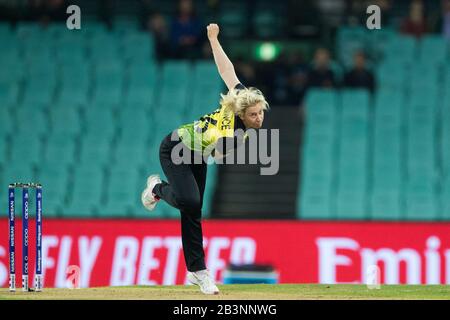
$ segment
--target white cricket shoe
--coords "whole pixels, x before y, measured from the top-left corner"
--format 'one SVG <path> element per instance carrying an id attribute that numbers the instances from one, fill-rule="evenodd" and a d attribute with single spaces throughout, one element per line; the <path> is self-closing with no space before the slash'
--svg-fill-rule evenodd
<path id="1" fill-rule="evenodd" d="M 147 188 L 143 191 L 141 196 L 141 200 L 145 208 L 146 208 L 150 211 L 152 211 L 155 207 L 158 201 L 159 201 L 153 193 L 152 191 L 156 184 L 162 183 L 161 182 L 159 175 L 154 174 L 156 175 L 150 175 L 147 180 Z"/>
<path id="2" fill-rule="evenodd" d="M 188 281 L 195 285 L 199 285 L 201 292 L 208 295 L 219 294 L 219 290 L 217 286 L 215 285 L 214 281 L 210 276 L 208 270 L 200 270 L 202 271 L 192 272 L 188 272 L 187 277 Z"/>

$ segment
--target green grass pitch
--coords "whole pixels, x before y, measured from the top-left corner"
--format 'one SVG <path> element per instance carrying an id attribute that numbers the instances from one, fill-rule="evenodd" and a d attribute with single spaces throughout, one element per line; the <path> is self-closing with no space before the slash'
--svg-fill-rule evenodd
<path id="1" fill-rule="evenodd" d="M 270 285 L 258 284 L 256 285 L 220 285 L 221 294 L 214 296 L 206 296 L 200 293 L 196 286 L 141 286 L 119 287 L 104 287 L 80 289 L 60 289 L 46 288 L 41 292 L 23 292 L 18 287 L 16 292 L 9 292 L 7 288 L 1 288 L 0 293 L 0 299 L 43 299 L 58 300 L 62 299 L 79 300 L 127 299 L 138 300 L 144 299 L 155 300 L 174 300 L 178 299 L 189 300 L 278 300 L 317 300 L 322 299 L 352 300 L 356 299 L 371 300 L 381 299 L 385 300 L 398 299 L 443 299 L 450 300 L 450 285 L 381 285 L 380 289 L 369 289 L 364 285 L 346 285 L 288 284 Z"/>

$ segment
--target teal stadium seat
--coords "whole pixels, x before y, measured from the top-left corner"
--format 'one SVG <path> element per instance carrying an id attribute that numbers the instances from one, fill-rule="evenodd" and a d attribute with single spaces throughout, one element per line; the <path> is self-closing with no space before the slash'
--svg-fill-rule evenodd
<path id="1" fill-rule="evenodd" d="M 108 34 L 108 29 L 105 23 L 101 22 L 97 20 L 90 19 L 86 19 L 84 22 L 84 28 L 82 28 L 83 32 L 83 36 L 87 39 L 92 40 L 96 38 L 97 37 L 101 37 L 107 34 Z"/>
<path id="2" fill-rule="evenodd" d="M 77 141 L 72 135 L 68 134 L 60 134 L 58 135 L 50 135 L 47 140 L 46 143 L 44 158 L 45 163 L 55 163 L 59 162 L 63 165 L 73 164 L 75 160 L 75 156 L 78 150 L 77 147 Z"/>
<path id="3" fill-rule="evenodd" d="M 11 26 L 9 23 L 5 22 L 0 22 L 0 36 L 2 37 L 6 37 L 10 35 L 12 33 Z"/>
<path id="4" fill-rule="evenodd" d="M 91 100 L 92 105 L 96 108 L 99 106 L 108 108 L 112 110 L 116 110 L 121 102 L 123 95 L 123 84 L 121 80 L 117 82 L 105 83 L 101 84 L 97 83 L 96 89 L 93 93 L 92 102 Z"/>
<path id="5" fill-rule="evenodd" d="M 108 175 L 108 184 L 106 190 L 107 193 L 106 198 L 106 206 L 101 208 L 102 212 L 115 217 L 124 217 L 128 216 L 135 205 L 134 202 L 142 190 L 140 183 L 141 177 L 138 168 L 131 166 L 121 168 L 121 167 L 114 166 L 110 168 Z"/>
<path id="6" fill-rule="evenodd" d="M 81 48 L 86 49 L 88 43 L 87 43 L 85 35 L 84 28 L 75 32 L 67 32 L 67 28 L 65 24 L 62 24 L 62 29 L 59 35 L 56 38 L 55 36 L 57 48 L 63 50 L 67 50 L 68 55 L 71 48 Z"/>
<path id="7" fill-rule="evenodd" d="M 448 44 L 446 40 L 442 36 L 436 35 L 427 35 L 420 39 L 419 50 L 419 60 L 424 63 L 428 64 L 430 67 L 434 65 L 441 65 L 448 60 Z"/>
<path id="8" fill-rule="evenodd" d="M 6 165 L 8 161 L 8 144 L 7 137 L 1 134 L 0 135 L 0 168 Z"/>
<path id="9" fill-rule="evenodd" d="M 154 62 L 149 60 L 150 61 L 135 61 L 130 63 L 127 70 L 128 79 L 127 80 L 129 87 L 152 87 L 156 84 L 159 77 L 160 70 L 158 65 Z"/>
<path id="10" fill-rule="evenodd" d="M 392 193 L 382 192 L 378 193 L 374 192 L 373 191 L 371 201 L 371 216 L 372 220 L 376 220 L 397 221 L 403 219 L 402 212 L 400 197 L 398 193 Z"/>
<path id="11" fill-rule="evenodd" d="M 84 136 L 82 141 L 78 159 L 79 163 L 105 165 L 112 161 L 111 139 L 107 137 L 99 137 L 95 134 L 87 136 Z"/>
<path id="12" fill-rule="evenodd" d="M 115 35 L 111 33 L 106 33 L 101 31 L 97 34 L 93 34 L 88 40 L 89 45 L 90 59 L 93 63 L 98 63 L 106 61 L 117 61 L 120 59 L 119 46 L 120 48 L 119 42 Z"/>
<path id="13" fill-rule="evenodd" d="M 129 61 L 138 61 L 153 60 L 155 55 L 155 47 L 154 40 L 152 34 L 145 32 L 134 32 L 125 34 L 121 42 L 124 58 Z"/>
<path id="14" fill-rule="evenodd" d="M 209 113 L 219 107 L 220 94 L 224 89 L 224 85 L 218 73 L 217 68 L 214 63 L 207 61 L 202 62 L 198 62 L 194 65 L 193 72 L 193 78 L 192 82 L 194 86 L 192 94 L 192 101 L 189 103 L 190 107 L 188 111 L 189 117 L 193 119 L 197 119 L 205 114 Z"/>
<path id="15" fill-rule="evenodd" d="M 43 185 L 43 202 L 45 210 L 45 217 L 58 217 L 63 209 L 67 196 L 67 190 L 69 190 L 69 181 L 68 166 L 62 165 L 56 167 L 54 162 L 49 165 L 45 162 L 38 167 L 37 180 Z"/>
<path id="16" fill-rule="evenodd" d="M 331 201 L 331 197 L 328 193 L 327 195 L 313 194 L 303 193 L 297 197 L 301 202 L 296 206 L 301 209 L 297 213 L 297 217 L 301 219 L 312 220 L 326 220 L 335 218 L 332 208 Z"/>
<path id="17" fill-rule="evenodd" d="M 383 26 L 383 28 L 379 29 L 370 30 L 370 32 L 366 32 L 366 46 L 365 50 L 369 52 L 371 57 L 377 61 L 382 59 L 384 53 L 387 47 L 394 37 L 396 37 L 396 31 L 391 27 L 387 26 Z"/>
<path id="18" fill-rule="evenodd" d="M 0 117 L 1 121 L 0 126 L 0 139 L 3 143 L 7 143 L 6 142 L 7 135 L 11 134 L 16 126 L 14 117 L 13 113 L 14 107 L 8 108 L 6 104 L 0 108 Z"/>
<path id="19" fill-rule="evenodd" d="M 7 84 L 12 85 L 18 85 L 24 77 L 25 73 L 25 65 L 18 57 L 20 56 L 20 52 L 17 48 L 13 47 L 9 47 L 1 50 L 0 54 L 0 67 L 2 71 L 0 74 L 0 84 L 5 85 Z"/>
<path id="20" fill-rule="evenodd" d="M 332 143 L 334 140 L 335 131 L 337 128 L 337 122 L 335 118 L 324 118 L 315 120 L 311 119 L 305 125 L 305 136 L 306 142 L 311 142 L 320 141 L 324 143 Z"/>
<path id="21" fill-rule="evenodd" d="M 125 95 L 124 99 L 126 104 L 130 105 L 131 104 L 144 104 L 148 106 L 150 106 L 153 102 L 155 98 L 155 91 L 156 91 L 155 87 L 148 84 L 147 86 L 129 86 L 127 90 L 124 94 Z"/>
<path id="22" fill-rule="evenodd" d="M 365 195 L 361 194 L 356 195 L 352 193 L 338 193 L 336 196 L 336 215 L 337 219 L 342 220 L 367 220 L 367 213 L 368 209 L 367 202 Z"/>
<path id="23" fill-rule="evenodd" d="M 193 71 L 192 75 L 194 80 L 196 84 L 209 84 L 212 86 L 219 85 L 223 84 L 219 74 L 217 67 L 214 62 L 210 61 L 197 61 L 193 67 Z"/>
<path id="24" fill-rule="evenodd" d="M 65 23 L 55 22 L 50 22 L 46 27 L 46 31 L 49 35 L 50 37 L 58 39 L 62 37 L 63 37 L 64 34 L 67 33 L 67 27 Z"/>
<path id="25" fill-rule="evenodd" d="M 164 87 L 171 88 L 187 87 L 191 79 L 191 66 L 188 62 L 182 61 L 169 60 L 164 63 L 162 69 L 162 83 Z"/>
<path id="26" fill-rule="evenodd" d="M 80 166 L 75 166 L 73 174 L 73 185 L 69 197 L 70 199 L 68 203 L 63 209 L 63 216 L 68 217 L 93 217 L 97 215 L 97 211 L 102 203 L 102 192 L 104 184 L 104 172 L 95 168 L 91 163 L 87 166 L 82 167 Z"/>
<path id="27" fill-rule="evenodd" d="M 410 74 L 411 78 L 410 81 L 411 89 L 411 93 L 417 95 L 424 95 L 437 94 L 437 90 L 440 80 L 440 73 L 441 65 L 431 65 L 424 62 L 416 63 L 412 69 Z M 412 102 L 415 100 L 411 100 Z"/>
<path id="28" fill-rule="evenodd" d="M 152 156 L 157 156 L 156 148 L 153 148 L 150 144 L 146 145 L 140 144 L 126 145 L 122 144 L 117 146 L 113 152 L 113 158 L 115 163 L 120 163 L 134 167 L 140 168 L 144 166 L 149 163 L 153 151 L 154 155 Z"/>
<path id="29" fill-rule="evenodd" d="M 375 122 L 376 124 L 380 123 L 381 124 L 387 121 L 392 122 L 392 121 L 400 123 L 404 109 L 405 102 L 405 98 L 403 94 L 399 92 L 391 90 L 378 90 L 375 95 L 374 107 L 375 115 Z"/>
<path id="30" fill-rule="evenodd" d="M 445 64 L 442 68 L 442 74 L 441 79 L 442 83 L 442 87 L 445 105 L 448 106 L 448 105 L 450 101 L 450 64 Z"/>
<path id="31" fill-rule="evenodd" d="M 156 112 L 157 120 L 153 121 L 159 125 L 164 125 L 168 123 L 165 119 L 170 119 L 170 123 L 171 129 L 173 129 L 180 125 L 193 120 L 187 117 L 188 99 L 189 93 L 186 87 L 175 88 L 163 87 L 160 94 L 159 105 Z"/>
<path id="32" fill-rule="evenodd" d="M 442 180 L 441 190 L 441 205 L 442 219 L 447 221 L 450 220 L 450 176 L 447 172 Z"/>
<path id="33" fill-rule="evenodd" d="M 330 193 L 332 188 L 333 182 L 333 176 L 330 172 L 310 171 L 306 171 L 304 177 L 301 182 L 300 189 L 307 194 L 309 193 L 313 194 L 317 194 L 326 195 Z"/>
<path id="34" fill-rule="evenodd" d="M 321 118 L 323 117 L 328 118 L 332 118 L 336 117 L 337 111 L 337 99 L 338 101 L 337 91 L 333 90 L 315 89 L 311 89 L 307 94 L 305 103 L 307 115 L 308 122 L 310 118 L 314 119 L 317 117 Z"/>
<path id="35" fill-rule="evenodd" d="M 56 102 L 58 104 L 64 105 L 67 104 L 76 104 L 82 108 L 88 104 L 88 87 L 87 89 L 88 83 L 86 86 L 82 85 L 73 87 L 70 84 L 64 83 L 58 91 L 57 93 Z"/>
<path id="36" fill-rule="evenodd" d="M 112 138 L 117 131 L 115 118 L 112 110 L 99 108 L 90 108 L 86 109 L 85 120 L 85 128 L 84 134 L 96 135 L 99 137 Z"/>
<path id="37" fill-rule="evenodd" d="M 91 71 L 90 66 L 86 63 L 84 58 L 80 60 L 75 58 L 68 64 L 61 65 L 60 69 L 60 73 L 61 79 L 63 84 L 73 87 L 85 89 L 88 89 L 89 85 Z"/>
<path id="38" fill-rule="evenodd" d="M 102 103 L 109 104 L 117 104 L 121 102 L 123 92 L 124 70 L 119 61 L 115 62 L 97 63 L 96 70 L 94 77 L 94 84 L 95 88 L 92 99 L 94 104 Z"/>
<path id="39" fill-rule="evenodd" d="M 369 93 L 367 90 L 359 89 L 346 89 L 341 92 L 342 102 L 342 116 L 345 120 L 345 118 L 354 118 L 363 119 L 363 120 L 368 118 L 369 99 L 370 99 Z"/>
<path id="40" fill-rule="evenodd" d="M 331 194 L 334 190 L 333 185 L 334 185 L 333 166 L 332 143 L 326 144 L 322 143 L 317 138 L 305 144 L 303 153 L 305 156 L 302 166 L 302 178 L 299 182 L 298 191 L 299 189 L 298 200 L 299 198 L 297 216 L 306 219 L 326 219 L 332 217 Z"/>
<path id="41" fill-rule="evenodd" d="M 70 104 L 66 104 L 68 105 L 63 105 L 52 108 L 50 114 L 50 121 L 52 133 L 56 135 L 70 135 L 74 137 L 81 132 L 81 122 L 79 110 L 76 105 Z"/>
<path id="42" fill-rule="evenodd" d="M 396 35 L 390 39 L 386 47 L 384 52 L 383 59 L 386 61 L 401 63 L 402 62 L 410 64 L 416 60 L 418 47 L 416 39 L 413 37 L 401 35 Z"/>
<path id="43" fill-rule="evenodd" d="M 419 193 L 417 194 L 405 195 L 405 205 L 406 219 L 413 221 L 434 221 L 439 219 L 438 204 L 437 197 L 432 193 Z"/>
<path id="44" fill-rule="evenodd" d="M 338 56 L 339 60 L 343 62 L 344 66 L 348 67 L 352 67 L 353 56 L 356 51 L 360 51 L 364 49 L 366 45 L 368 33 L 366 31 L 363 27 L 358 27 L 342 27 L 338 29 L 337 38 L 336 36 L 338 51 Z"/>
<path id="45" fill-rule="evenodd" d="M 41 137 L 28 132 L 19 132 L 12 136 L 10 154 L 9 160 L 11 164 L 18 167 L 22 166 L 27 167 L 32 167 L 38 165 L 42 161 L 43 157 L 43 145 Z"/>
<path id="46" fill-rule="evenodd" d="M 204 115 L 212 112 L 220 107 L 220 89 L 213 89 L 209 87 L 197 85 L 192 95 L 192 100 L 188 103 L 187 118 L 192 119 L 198 119 Z"/>
<path id="47" fill-rule="evenodd" d="M 43 75 L 42 77 L 29 79 L 26 86 L 22 102 L 25 104 L 44 104 L 49 105 L 51 102 L 56 89 L 56 78 L 47 78 Z"/>
<path id="48" fill-rule="evenodd" d="M 36 175 L 33 167 L 25 165 L 18 164 L 10 162 L 11 165 L 7 167 L 4 167 L 2 171 L 3 181 L 7 184 L 19 182 L 26 182 L 35 181 Z"/>
<path id="49" fill-rule="evenodd" d="M 450 113 L 449 111 L 441 120 L 441 142 L 442 142 L 440 150 L 442 168 L 445 174 L 446 174 L 450 173 Z"/>
<path id="50" fill-rule="evenodd" d="M 3 85 L 0 81 L 0 105 L 5 106 L 5 105 L 9 105 L 17 103 L 18 99 L 19 88 L 18 85 L 4 83 Z"/>
<path id="51" fill-rule="evenodd" d="M 407 69 L 407 63 L 403 61 L 383 61 L 375 68 L 375 73 L 378 89 L 385 89 L 383 88 L 394 90 L 398 92 L 402 92 L 405 88 L 407 83 L 407 78 L 408 74 Z"/>
<path id="52" fill-rule="evenodd" d="M 56 101 L 61 104 L 86 104 L 88 100 L 88 95 L 91 85 L 91 81 L 90 70 L 88 66 L 84 61 L 84 57 L 79 59 L 72 59 L 70 64 L 67 63 L 61 66 L 60 74 L 61 78 L 61 85 L 57 94 Z"/>
<path id="53" fill-rule="evenodd" d="M 146 105 L 136 105 L 136 108 L 121 108 L 118 119 L 118 125 L 120 128 L 121 133 L 120 135 L 121 141 L 127 144 L 132 143 L 136 141 L 141 142 L 146 142 L 149 140 L 150 134 L 154 125 L 151 115 L 149 111 L 145 109 Z"/>
<path id="54" fill-rule="evenodd" d="M 32 37 L 21 42 L 21 46 L 24 53 L 24 59 L 30 66 L 49 65 L 52 60 L 53 53 L 51 49 L 54 45 L 53 39 L 46 38 Z M 55 67 L 50 67 L 49 71 L 52 70 Z"/>
<path id="55" fill-rule="evenodd" d="M 395 193 L 399 193 L 402 188 L 402 183 L 403 177 L 401 172 L 401 168 L 397 165 L 388 163 L 375 166 L 372 171 L 372 193 L 376 194 Z"/>
<path id="56" fill-rule="evenodd" d="M 72 43 L 68 43 L 63 40 L 59 40 L 57 43 L 58 46 L 55 51 L 55 57 L 57 61 L 61 64 L 61 67 L 65 66 L 80 65 L 87 59 L 87 51 L 85 43 L 81 41 L 79 43 L 77 40 L 76 44 Z"/>

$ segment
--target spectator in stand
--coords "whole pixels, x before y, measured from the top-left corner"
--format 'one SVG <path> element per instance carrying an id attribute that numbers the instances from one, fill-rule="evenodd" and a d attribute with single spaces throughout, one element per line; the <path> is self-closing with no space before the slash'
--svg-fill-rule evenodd
<path id="1" fill-rule="evenodd" d="M 375 88 L 375 82 L 373 73 L 367 68 L 365 53 L 361 52 L 356 52 L 354 55 L 354 63 L 353 67 L 350 71 L 345 74 L 344 79 L 344 83 L 345 87 L 356 88 L 362 88 L 367 89 L 373 92 Z"/>
<path id="2" fill-rule="evenodd" d="M 444 0 L 442 3 L 442 19 L 441 23 L 442 29 L 442 33 L 445 39 L 450 40 L 450 0 Z"/>
<path id="3" fill-rule="evenodd" d="M 441 5 L 441 9 L 435 16 L 433 20 L 433 32 L 440 34 L 444 35 L 443 36 L 446 40 L 450 40 L 450 0 L 442 0 Z"/>
<path id="4" fill-rule="evenodd" d="M 172 50 L 173 58 L 187 58 L 196 59 L 202 57 L 202 47 L 205 40 L 203 29 L 201 21 L 197 18 L 192 0 L 180 0 L 178 4 L 178 11 L 176 16 L 172 21 L 171 26 L 170 39 Z"/>
<path id="5" fill-rule="evenodd" d="M 314 57 L 313 65 L 311 69 L 308 74 L 307 87 L 333 88 L 337 86 L 335 74 L 331 68 L 330 54 L 328 50 L 324 48 L 320 48 L 316 50 Z"/>
<path id="6" fill-rule="evenodd" d="M 401 28 L 401 32 L 407 35 L 416 36 L 414 37 L 419 38 L 427 32 L 427 27 L 425 19 L 424 11 L 424 7 L 422 1 L 418 0 L 413 0 L 410 5 L 409 15 L 402 23 Z"/>
<path id="7" fill-rule="evenodd" d="M 37 20 L 44 26 L 48 25 L 51 22 L 58 22 L 65 21 L 67 18 L 66 10 L 67 6 L 65 3 L 65 0 L 31 0 L 28 5 L 29 5 L 28 12 L 28 19 L 32 21 L 33 20 Z"/>
<path id="8" fill-rule="evenodd" d="M 280 55 L 275 66 L 273 92 L 274 90 L 274 100 L 276 104 L 289 106 L 298 105 L 302 100 L 306 89 L 308 76 L 308 65 L 305 63 L 303 55 L 299 52 L 293 52 Z"/>
<path id="9" fill-rule="evenodd" d="M 156 14 L 149 15 L 147 19 L 147 30 L 152 33 L 153 38 L 155 42 L 155 48 L 156 56 L 157 60 L 161 61 L 163 59 L 170 58 L 170 54 L 169 33 L 165 17 L 158 13 L 154 13 Z"/>

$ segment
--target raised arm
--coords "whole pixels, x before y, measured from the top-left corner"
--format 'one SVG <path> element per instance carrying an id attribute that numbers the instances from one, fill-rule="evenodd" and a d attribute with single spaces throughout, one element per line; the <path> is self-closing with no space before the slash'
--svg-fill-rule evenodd
<path id="1" fill-rule="evenodd" d="M 221 46 L 218 39 L 219 30 L 219 26 L 216 24 L 209 24 L 207 27 L 207 33 L 209 41 L 211 45 L 212 50 L 215 62 L 221 77 L 230 91 L 232 89 L 240 82 L 237 77 L 232 63 L 227 56 Z"/>

